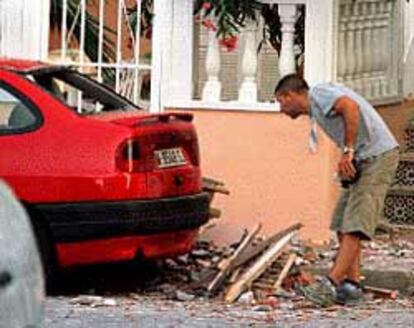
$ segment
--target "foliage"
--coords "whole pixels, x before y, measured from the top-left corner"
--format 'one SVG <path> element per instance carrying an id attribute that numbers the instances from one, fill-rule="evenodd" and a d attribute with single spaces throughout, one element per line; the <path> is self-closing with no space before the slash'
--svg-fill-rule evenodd
<path id="1" fill-rule="evenodd" d="M 218 37 L 226 46 L 225 40 L 234 39 L 239 34 L 241 29 L 245 27 L 247 21 L 252 21 L 258 24 L 260 19 L 263 18 L 263 25 L 262 38 L 258 50 L 259 52 L 264 43 L 269 43 L 280 55 L 282 36 L 280 18 L 278 12 L 278 5 L 274 5 L 264 4 L 256 0 L 195 0 L 195 15 L 201 21 L 204 26 L 217 32 Z M 296 32 L 294 42 L 297 47 L 296 62 L 298 62 L 298 58 L 304 53 L 304 29 L 305 7 L 300 5 L 295 28 Z"/>
<path id="2" fill-rule="evenodd" d="M 152 22 L 154 14 L 153 13 L 153 0 L 146 0 L 142 1 L 141 8 L 140 34 L 148 39 L 152 38 Z M 138 10 L 137 9 L 137 3 L 133 7 L 128 9 L 129 22 L 134 29 L 136 27 Z"/>

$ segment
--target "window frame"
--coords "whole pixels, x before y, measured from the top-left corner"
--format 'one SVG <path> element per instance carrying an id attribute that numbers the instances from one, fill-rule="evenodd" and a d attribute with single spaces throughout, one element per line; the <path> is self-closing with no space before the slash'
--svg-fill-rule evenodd
<path id="1" fill-rule="evenodd" d="M 8 128 L 7 130 L 0 127 L 0 136 L 15 135 L 23 134 L 27 133 L 32 132 L 39 129 L 44 123 L 44 119 L 40 109 L 35 104 L 28 96 L 24 95 L 21 91 L 17 89 L 9 83 L 3 80 L 0 80 L 0 88 L 8 92 L 13 96 L 19 100 L 33 115 L 35 119 L 34 123 L 29 125 L 25 127 L 17 128 Z"/>

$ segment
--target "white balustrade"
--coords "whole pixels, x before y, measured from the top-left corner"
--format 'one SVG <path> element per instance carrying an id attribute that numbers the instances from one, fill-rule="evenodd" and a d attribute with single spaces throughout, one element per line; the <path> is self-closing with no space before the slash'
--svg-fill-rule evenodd
<path id="1" fill-rule="evenodd" d="M 379 0 L 340 0 L 340 10 L 338 30 L 338 81 L 342 82 L 362 94 L 368 99 L 380 101 L 386 99 L 396 98 L 400 96 L 398 70 L 394 68 L 399 66 L 398 58 L 400 49 L 399 36 L 395 34 L 398 30 L 398 6 L 396 2 Z"/>
<path id="2" fill-rule="evenodd" d="M 256 50 L 257 48 L 257 41 L 256 37 L 257 33 L 257 26 L 255 22 L 250 22 L 247 26 L 243 32 L 244 43 L 244 47 L 242 55 L 241 67 L 242 83 L 239 92 L 239 101 L 246 103 L 256 103 L 258 99 L 258 94 L 256 78 L 257 72 L 257 65 L 258 59 Z"/>
<path id="3" fill-rule="evenodd" d="M 208 44 L 206 60 L 205 66 L 206 70 L 207 78 L 203 91 L 202 99 L 203 101 L 216 102 L 220 101 L 221 87 L 221 82 L 219 81 L 220 65 L 220 54 L 218 41 L 216 37 L 216 32 L 210 29 L 208 37 Z"/>
<path id="4" fill-rule="evenodd" d="M 305 33 L 304 76 L 310 84 L 322 81 L 338 81 L 347 85 L 363 95 L 371 101 L 384 103 L 401 99 L 400 84 L 402 49 L 398 30 L 402 20 L 399 1 L 371 0 L 260 0 L 264 3 L 277 5 L 281 26 L 281 49 L 278 63 L 279 77 L 296 72 L 295 49 L 295 29 L 299 6 L 305 5 Z M 193 64 L 182 59 L 182 53 L 176 46 L 175 51 L 164 51 L 164 56 L 173 58 L 166 58 L 163 70 L 168 75 L 164 85 L 163 94 L 167 96 L 166 103 L 171 107 L 244 109 L 250 108 L 267 110 L 272 104 L 258 103 L 258 72 L 262 74 L 258 61 L 257 46 L 259 31 L 250 21 L 240 35 L 240 48 L 230 55 L 221 53 L 216 31 L 208 30 L 208 41 L 200 46 L 194 53 L 205 51 L 205 83 L 202 73 L 196 83 L 204 83 L 199 100 L 194 100 L 188 73 L 193 72 L 180 67 Z M 177 6 L 177 11 L 172 15 L 171 28 L 171 45 L 183 44 L 179 32 L 186 29 L 179 17 L 184 17 L 184 12 L 190 12 L 189 6 Z M 239 93 L 227 102 L 221 100 L 227 93 L 223 86 L 227 86 L 227 80 L 220 80 L 224 75 L 222 69 L 234 69 L 235 63 L 239 63 L 238 76 L 234 76 L 234 85 L 240 81 Z M 186 89 L 185 95 L 175 97 L 181 82 Z M 186 40 L 192 40 L 187 27 Z M 193 0 L 179 0 L 183 3 L 189 3 Z M 183 48 L 190 46 L 186 43 Z M 198 96 L 198 84 L 196 93 Z"/>

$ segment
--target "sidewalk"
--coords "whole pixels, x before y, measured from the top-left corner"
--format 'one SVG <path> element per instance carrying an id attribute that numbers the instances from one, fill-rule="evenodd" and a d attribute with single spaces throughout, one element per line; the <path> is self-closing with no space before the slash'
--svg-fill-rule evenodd
<path id="1" fill-rule="evenodd" d="M 410 234 L 399 234 L 395 236 L 393 242 L 388 235 L 379 236 L 372 242 L 368 243 L 363 246 L 362 270 L 365 285 L 396 290 L 403 294 L 414 295 L 414 233 Z M 329 250 L 322 253 L 324 258 L 319 261 L 317 260 L 307 266 L 307 270 L 315 274 L 322 275 L 326 275 L 332 264 L 332 259 L 335 255 L 335 250 Z"/>

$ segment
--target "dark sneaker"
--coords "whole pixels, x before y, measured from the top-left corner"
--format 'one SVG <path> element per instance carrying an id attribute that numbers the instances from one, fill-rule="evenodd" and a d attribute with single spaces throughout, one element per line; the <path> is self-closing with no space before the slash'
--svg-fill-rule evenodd
<path id="1" fill-rule="evenodd" d="M 300 290 L 303 294 L 305 298 L 322 307 L 327 307 L 332 305 L 336 302 L 337 294 L 335 285 L 327 277 L 323 277 L 314 283 L 304 287 L 300 287 Z"/>
<path id="2" fill-rule="evenodd" d="M 363 301 L 363 291 L 362 287 L 357 283 L 346 279 L 337 287 L 336 291 L 337 293 L 336 302 L 345 305 L 354 305 L 358 304 Z"/>

